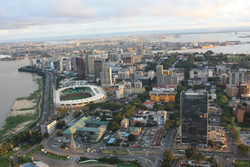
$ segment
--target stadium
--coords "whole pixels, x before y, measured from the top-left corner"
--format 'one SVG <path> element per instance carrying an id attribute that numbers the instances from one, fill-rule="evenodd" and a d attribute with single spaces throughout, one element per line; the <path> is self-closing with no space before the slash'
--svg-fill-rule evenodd
<path id="1" fill-rule="evenodd" d="M 56 107 L 64 107 L 69 108 L 76 109 L 80 108 L 89 103 L 93 102 L 97 103 L 102 102 L 105 100 L 106 96 L 106 94 L 102 88 L 96 86 L 90 85 L 79 85 L 81 86 L 77 86 L 65 87 L 60 89 L 55 92 L 55 95 Z"/>

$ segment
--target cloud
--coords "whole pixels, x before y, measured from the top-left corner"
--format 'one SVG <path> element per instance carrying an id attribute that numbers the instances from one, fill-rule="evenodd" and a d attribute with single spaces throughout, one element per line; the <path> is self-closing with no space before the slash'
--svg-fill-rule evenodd
<path id="1" fill-rule="evenodd" d="M 249 12 L 250 2 L 247 0 L 176 0 L 159 0 L 155 1 L 149 0 L 128 0 L 124 1 L 110 0 L 75 0 L 71 1 L 67 0 L 44 0 L 40 1 L 36 0 L 10 0 L 6 1 L 0 1 L 0 30 L 7 30 L 8 34 L 1 31 L 1 36 L 15 35 L 24 36 L 20 33 L 25 33 L 25 36 L 44 33 L 48 35 L 55 34 L 97 33 L 115 31 L 128 31 L 168 28 L 202 27 L 210 26 L 211 24 L 216 27 L 224 23 L 228 23 L 232 22 L 237 24 L 237 22 L 242 26 L 249 25 L 249 21 L 250 11 Z"/>

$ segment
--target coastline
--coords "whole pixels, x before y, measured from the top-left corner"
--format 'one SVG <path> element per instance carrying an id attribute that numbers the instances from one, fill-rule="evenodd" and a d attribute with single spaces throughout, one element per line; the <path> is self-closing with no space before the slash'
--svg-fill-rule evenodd
<path id="1" fill-rule="evenodd" d="M 37 90 L 33 91 L 29 96 L 21 97 L 17 97 L 13 103 L 9 113 L 6 116 L 4 123 L 2 123 L 0 131 L 0 142 L 2 142 L 5 140 L 22 131 L 28 127 L 36 121 L 41 115 L 41 110 L 40 105 L 43 100 L 42 97 L 43 97 L 44 81 L 44 77 L 40 77 L 36 82 L 38 86 Z"/>

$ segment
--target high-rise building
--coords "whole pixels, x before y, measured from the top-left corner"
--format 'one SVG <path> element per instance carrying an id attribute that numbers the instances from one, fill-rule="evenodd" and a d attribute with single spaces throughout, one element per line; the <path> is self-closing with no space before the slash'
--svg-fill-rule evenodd
<path id="1" fill-rule="evenodd" d="M 65 68 L 67 72 L 71 71 L 71 60 L 69 58 L 66 62 L 65 60 Z"/>
<path id="2" fill-rule="evenodd" d="M 227 85 L 227 89 L 226 87 L 227 92 L 227 96 L 230 97 L 236 97 L 237 93 L 237 87 L 234 85 Z"/>
<path id="3" fill-rule="evenodd" d="M 126 57 L 126 63 L 131 64 L 133 64 L 133 56 L 131 55 L 127 56 Z"/>
<path id="4" fill-rule="evenodd" d="M 56 66 L 58 71 L 62 71 L 63 69 L 63 65 L 62 60 L 58 60 L 56 63 Z"/>
<path id="5" fill-rule="evenodd" d="M 85 60 L 83 56 L 79 57 L 81 58 L 76 58 L 76 62 L 78 75 L 78 79 L 86 79 L 86 75 L 85 64 Z"/>
<path id="6" fill-rule="evenodd" d="M 250 94 L 250 85 L 246 84 L 240 84 L 240 94 L 247 94 L 245 95 Z"/>
<path id="7" fill-rule="evenodd" d="M 237 123 L 243 123 L 244 121 L 245 114 L 247 110 L 247 106 L 241 105 L 243 104 L 238 104 L 236 108 L 234 108 L 234 116 L 236 117 L 237 121 Z"/>
<path id="8" fill-rule="evenodd" d="M 227 76 L 228 75 L 224 74 L 222 76 L 221 74 L 220 80 L 221 78 L 221 83 L 225 85 L 227 84 Z"/>
<path id="9" fill-rule="evenodd" d="M 244 81 L 244 72 L 231 72 L 229 75 L 229 84 L 232 84 L 237 86 L 240 84 L 238 83 Z"/>
<path id="10" fill-rule="evenodd" d="M 95 74 L 94 73 L 94 61 L 95 57 L 94 56 L 86 55 L 85 56 L 86 74 L 91 75 Z"/>
<path id="11" fill-rule="evenodd" d="M 35 64 L 35 59 L 30 59 L 30 65 L 32 68 Z"/>
<path id="12" fill-rule="evenodd" d="M 177 85 L 179 80 L 179 77 L 177 75 L 173 75 L 167 76 L 161 75 L 163 76 L 157 76 L 156 78 L 157 86 L 161 86 L 164 87 L 166 85 Z"/>
<path id="13" fill-rule="evenodd" d="M 148 77 L 152 78 L 150 79 L 153 80 L 155 76 L 155 72 L 151 70 L 152 71 L 148 71 Z"/>
<path id="14" fill-rule="evenodd" d="M 111 67 L 110 67 L 107 65 L 105 65 L 100 74 L 101 80 L 101 86 L 111 86 L 113 85 L 112 80 L 112 72 Z"/>
<path id="15" fill-rule="evenodd" d="M 157 65 L 156 68 L 156 75 L 158 76 L 162 76 L 163 74 L 163 65 Z"/>
<path id="16" fill-rule="evenodd" d="M 181 129 L 180 133 L 181 139 L 181 143 L 184 145 L 194 145 L 207 146 L 208 143 L 207 138 L 208 115 L 208 92 L 204 90 L 199 90 L 195 91 L 191 90 L 186 90 L 188 91 L 182 91 L 180 95 L 181 96 L 180 107 L 181 109 L 180 113 L 181 123 Z"/>
<path id="17" fill-rule="evenodd" d="M 142 57 L 143 53 L 143 47 L 144 46 L 141 45 L 137 46 L 137 52 L 136 50 L 137 55 L 141 55 Z"/>
<path id="18" fill-rule="evenodd" d="M 104 66 L 104 61 L 102 60 L 97 60 L 99 59 L 95 60 L 94 61 L 94 66 L 95 78 L 100 78 L 100 74 Z"/>
<path id="19" fill-rule="evenodd" d="M 109 61 L 113 61 L 113 56 L 110 52 L 108 55 L 108 59 Z"/>

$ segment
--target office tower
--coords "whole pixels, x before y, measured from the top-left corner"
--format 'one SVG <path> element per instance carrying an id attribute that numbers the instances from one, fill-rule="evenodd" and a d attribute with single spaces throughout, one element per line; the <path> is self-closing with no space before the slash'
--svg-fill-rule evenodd
<path id="1" fill-rule="evenodd" d="M 71 60 L 66 60 L 65 63 L 65 68 L 67 72 L 71 71 Z"/>
<path id="2" fill-rule="evenodd" d="M 133 64 L 133 56 L 131 54 L 130 56 L 126 56 L 126 63 L 131 64 Z"/>
<path id="3" fill-rule="evenodd" d="M 102 70 L 104 66 L 104 61 L 102 60 L 94 60 L 94 68 L 95 78 L 100 78 L 100 73 Z"/>
<path id="4" fill-rule="evenodd" d="M 109 61 L 113 61 L 113 57 L 111 53 L 108 54 L 108 59 Z"/>
<path id="5" fill-rule="evenodd" d="M 157 65 L 156 68 L 156 75 L 158 76 L 162 76 L 163 74 L 163 65 Z"/>
<path id="6" fill-rule="evenodd" d="M 52 69 L 53 69 L 54 65 L 53 66 L 53 62 L 47 62 L 47 68 Z"/>
<path id="7" fill-rule="evenodd" d="M 56 63 L 57 71 L 62 71 L 63 69 L 63 65 L 62 60 L 58 60 Z"/>
<path id="8" fill-rule="evenodd" d="M 71 57 L 71 64 L 72 66 L 76 66 L 76 57 Z"/>
<path id="9" fill-rule="evenodd" d="M 181 123 L 181 129 L 180 133 L 181 139 L 181 143 L 184 145 L 207 146 L 207 137 L 208 115 L 208 92 L 204 90 L 199 90 L 195 91 L 191 90 L 186 90 L 188 91 L 182 91 L 180 95 L 181 96 L 180 107 L 181 109 L 180 113 Z"/>
<path id="10" fill-rule="evenodd" d="M 85 61 L 86 65 L 85 63 L 86 67 L 86 73 L 89 75 L 93 75 L 94 73 L 94 61 L 95 57 L 93 56 L 85 55 Z"/>
<path id="11" fill-rule="evenodd" d="M 32 68 L 35 64 L 35 59 L 30 59 L 30 65 Z"/>
<path id="12" fill-rule="evenodd" d="M 137 55 L 141 55 L 142 57 L 143 53 L 143 46 L 141 45 L 139 46 L 137 46 L 137 53 L 136 51 Z"/>
<path id="13" fill-rule="evenodd" d="M 228 75 L 224 74 L 219 78 L 221 79 L 221 83 L 225 85 L 227 84 L 227 76 Z"/>
<path id="14" fill-rule="evenodd" d="M 85 60 L 83 56 L 79 57 L 81 58 L 76 58 L 76 62 L 78 75 L 78 79 L 86 79 L 86 75 L 85 64 Z"/>
<path id="15" fill-rule="evenodd" d="M 110 86 L 114 85 L 112 83 L 112 72 L 111 67 L 110 67 L 107 65 L 105 65 L 100 74 L 101 80 L 101 86 Z"/>
<path id="16" fill-rule="evenodd" d="M 237 86 L 240 84 L 238 83 L 244 81 L 244 72 L 231 72 L 229 75 L 229 84 L 233 84 Z"/>

